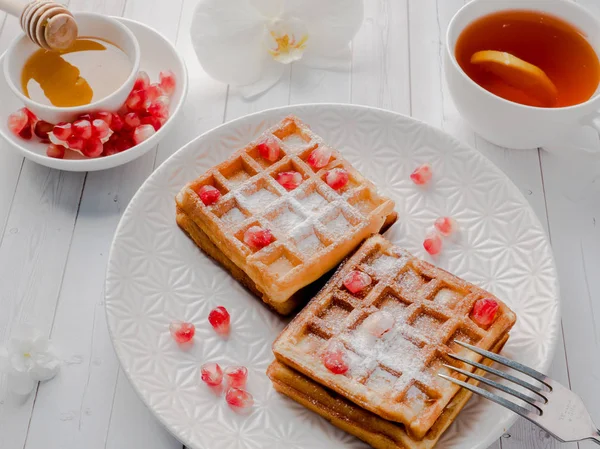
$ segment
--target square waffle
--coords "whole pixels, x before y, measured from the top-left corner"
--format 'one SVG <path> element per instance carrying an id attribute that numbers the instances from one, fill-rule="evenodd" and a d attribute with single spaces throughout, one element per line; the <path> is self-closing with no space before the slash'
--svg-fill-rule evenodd
<path id="1" fill-rule="evenodd" d="M 267 373 L 277 391 L 287 396 L 326 419 L 339 428 L 363 440 L 376 449 L 429 449 L 433 448 L 443 433 L 451 424 L 473 394 L 465 389 L 461 389 L 450 401 L 434 424 L 422 440 L 417 440 L 407 433 L 404 424 L 386 420 L 375 414 L 362 408 L 278 361 L 274 361 L 269 367 Z M 499 352 L 508 338 L 506 334 L 505 337 L 492 348 L 492 352 Z M 482 364 L 489 365 L 493 362 L 486 359 Z M 477 374 L 481 375 L 485 374 L 483 370 L 476 370 Z M 478 383 L 470 379 L 468 383 Z"/>
<path id="2" fill-rule="evenodd" d="M 452 352 L 479 361 L 482 357 L 457 345 L 453 340 L 461 340 L 489 351 L 506 336 L 516 320 L 514 313 L 502 302 L 489 293 L 394 246 L 381 236 L 377 235 L 367 240 L 362 246 L 335 274 L 323 289 L 296 317 L 275 341 L 273 349 L 278 360 L 342 395 L 359 406 L 387 420 L 404 424 L 412 438 L 419 440 L 425 436 L 460 388 L 438 377 L 437 373 L 460 376 L 442 365 L 450 364 L 470 370 L 447 355 Z M 493 322 L 484 328 L 473 321 L 471 312 L 475 302 L 486 297 L 495 300 L 498 306 Z M 352 271 L 367 273 L 373 282 L 357 294 L 352 294 L 344 285 L 344 279 Z M 342 352 L 347 364 L 347 372 L 336 374 L 325 367 L 324 360 L 333 347 Z M 379 336 L 372 335 L 373 324 L 381 319 L 387 320 L 389 329 Z"/>
<path id="3" fill-rule="evenodd" d="M 288 314 L 300 303 L 312 297 L 298 292 L 334 268 L 369 236 L 390 226 L 396 219 L 393 201 L 378 194 L 376 187 L 356 170 L 334 149 L 328 164 L 320 169 L 313 169 L 306 159 L 318 148 L 327 145 L 297 118 L 291 115 L 224 161 L 184 187 L 176 196 L 178 224 L 192 237 L 197 245 L 231 272 L 239 280 L 280 313 Z M 244 233 L 254 225 L 270 231 L 274 239 L 269 245 L 261 249 L 253 248 L 244 242 Z M 332 168 L 344 168 L 350 177 L 348 183 L 340 190 L 333 190 L 323 179 Z M 268 138 L 276 140 L 280 148 L 279 158 L 273 163 L 261 156 L 257 146 Z M 295 189 L 288 191 L 276 181 L 278 173 L 296 171 L 302 175 L 302 182 Z M 203 203 L 197 192 L 206 184 L 214 187 L 222 193 L 217 202 L 208 206 Z"/>

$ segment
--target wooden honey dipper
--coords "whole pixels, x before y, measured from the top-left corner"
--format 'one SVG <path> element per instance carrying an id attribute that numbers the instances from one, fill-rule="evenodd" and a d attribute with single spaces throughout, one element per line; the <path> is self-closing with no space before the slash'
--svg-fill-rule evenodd
<path id="1" fill-rule="evenodd" d="M 76 22 L 71 13 L 65 6 L 49 0 L 36 0 L 26 3 L 21 0 L 0 0 L 0 9 L 16 17 L 20 17 L 21 27 L 30 40 L 39 46 L 47 50 L 64 50 L 71 46 L 78 34 L 78 30 Z"/>

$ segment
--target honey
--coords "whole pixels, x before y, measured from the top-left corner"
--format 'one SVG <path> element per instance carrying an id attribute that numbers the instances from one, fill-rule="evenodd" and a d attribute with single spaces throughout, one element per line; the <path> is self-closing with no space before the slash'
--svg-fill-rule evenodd
<path id="1" fill-rule="evenodd" d="M 69 49 L 62 51 L 37 50 L 27 61 L 24 66 L 21 77 L 22 89 L 26 96 L 39 103 L 61 107 L 70 107 L 86 105 L 106 97 L 117 90 L 126 80 L 131 73 L 132 64 L 128 56 L 117 46 L 107 41 L 96 38 L 90 38 L 82 37 L 77 39 Z"/>
<path id="2" fill-rule="evenodd" d="M 455 51 L 457 61 L 465 73 L 480 86 L 496 95 L 511 101 L 527 105 L 541 107 L 564 107 L 583 103 L 593 96 L 597 89 L 600 81 L 600 61 L 594 49 L 578 29 L 564 20 L 538 11 L 516 10 L 509 10 L 490 14 L 475 21 L 465 28 L 457 40 Z M 489 65 L 472 63 L 473 54 L 487 51 L 504 52 L 540 69 L 550 79 L 556 90 L 553 100 L 536 95 L 531 83 L 515 83 L 516 76 L 499 76 L 499 71 L 489 70 Z M 510 75 L 519 75 L 512 71 Z"/>

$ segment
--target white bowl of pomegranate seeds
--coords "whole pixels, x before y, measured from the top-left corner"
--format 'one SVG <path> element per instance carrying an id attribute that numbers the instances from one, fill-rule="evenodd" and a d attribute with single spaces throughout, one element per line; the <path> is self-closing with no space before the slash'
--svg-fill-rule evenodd
<path id="1" fill-rule="evenodd" d="M 108 263 L 106 289 L 107 321 L 118 357 L 136 392 L 160 421 L 189 449 L 248 447 L 275 449 L 284 447 L 319 449 L 364 447 L 357 440 L 275 391 L 265 372 L 274 357 L 270 346 L 289 320 L 279 317 L 198 248 L 176 225 L 173 199 L 182 186 L 222 161 L 288 114 L 295 114 L 397 203 L 398 221 L 385 236 L 412 253 L 485 288 L 509 304 L 519 317 L 503 353 L 543 371 L 548 368 L 560 328 L 556 274 L 547 236 L 528 202 L 508 178 L 479 152 L 454 140 L 442 131 L 393 112 L 353 105 L 320 104 L 292 106 L 256 113 L 225 124 L 196 138 L 160 166 L 146 181 L 130 203 L 115 234 Z M 437 448 L 480 449 L 488 447 L 514 420 L 513 414 L 489 402 L 474 400 L 462 411 Z M 391 329 L 405 309 L 403 300 L 395 301 L 391 291 L 374 314 L 359 327 L 375 340 Z M 338 347 L 324 345 L 316 338 L 298 344 L 323 348 L 322 363 L 339 376 L 358 365 L 354 357 L 346 367 Z M 378 280 L 356 270 L 343 279 L 344 290 L 356 294 Z M 286 171 L 273 171 L 286 189 L 293 190 L 310 181 Z M 259 227 L 240 237 L 259 248 L 274 237 Z M 493 302 L 481 302 L 471 317 L 483 324 L 496 307 Z M 333 190 L 347 182 L 345 172 L 331 171 L 326 181 Z M 351 312 L 334 301 L 329 312 L 342 320 Z M 299 216 L 289 232 L 302 231 L 311 218 Z M 254 175 L 240 162 L 227 176 Z M 260 157 L 276 159 L 268 142 L 259 147 Z M 331 157 L 326 152 L 314 153 L 314 166 Z M 208 189 L 200 193 L 209 203 L 217 192 Z M 388 255 L 365 264 L 389 263 Z M 283 145 L 288 151 L 299 143 L 292 139 Z M 272 198 L 271 211 L 285 210 Z M 426 283 L 424 289 L 445 287 Z M 452 297 L 453 290 L 437 296 Z"/>
<path id="2" fill-rule="evenodd" d="M 68 171 L 92 171 L 108 169 L 127 163 L 141 156 L 156 146 L 172 126 L 187 95 L 188 79 L 185 64 L 173 45 L 156 31 L 138 22 L 122 18 L 115 18 L 129 29 L 136 36 L 140 49 L 139 77 L 125 104 L 119 111 L 96 111 L 82 114 L 71 122 L 52 124 L 40 120 L 27 110 L 12 92 L 4 78 L 0 79 L 0 132 L 3 138 L 26 158 L 47 167 Z"/>

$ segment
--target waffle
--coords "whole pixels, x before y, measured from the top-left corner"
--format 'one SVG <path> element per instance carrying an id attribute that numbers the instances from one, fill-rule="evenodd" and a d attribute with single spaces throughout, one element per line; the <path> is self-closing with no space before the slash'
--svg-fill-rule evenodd
<path id="1" fill-rule="evenodd" d="M 334 425 L 366 442 L 376 449 L 429 449 L 433 448 L 443 433 L 447 429 L 470 398 L 472 393 L 465 389 L 461 389 L 447 405 L 435 423 L 422 440 L 416 440 L 408 434 L 404 425 L 396 422 L 386 420 L 375 414 L 360 407 L 278 361 L 274 361 L 269 367 L 267 373 L 277 391 L 287 396 L 328 420 Z M 507 335 L 491 350 L 499 352 L 507 339 Z M 483 363 L 489 366 L 492 362 L 486 359 Z M 484 375 L 483 370 L 476 370 L 477 374 Z M 469 383 L 477 383 L 470 379 Z"/>
<path id="2" fill-rule="evenodd" d="M 333 151 L 329 164 L 316 171 L 305 161 L 316 148 L 326 144 L 297 118 L 290 116 L 264 133 L 257 139 L 183 188 L 176 196 L 178 223 L 194 240 L 198 246 L 222 264 L 269 305 L 282 314 L 290 313 L 296 306 L 312 297 L 298 292 L 334 268 L 369 236 L 390 226 L 396 219 L 393 201 L 378 194 L 376 187 L 356 170 L 337 151 Z M 264 248 L 256 250 L 244 243 L 243 237 L 246 230 L 257 225 L 269 229 L 275 240 Z M 349 173 L 349 183 L 337 192 L 329 187 L 323 178 L 328 170 L 340 167 Z M 279 159 L 273 163 L 260 156 L 257 145 L 271 135 L 277 140 L 281 148 Z M 302 184 L 289 192 L 275 180 L 280 172 L 296 171 L 302 174 Z M 205 185 L 215 186 L 223 194 L 215 204 L 206 207 L 197 193 Z"/>
<path id="3" fill-rule="evenodd" d="M 310 377 L 318 383 L 335 391 L 356 404 L 387 420 L 404 424 L 412 438 L 419 440 L 424 437 L 459 390 L 457 386 L 436 376 L 440 372 L 447 375 L 460 376 L 441 364 L 449 364 L 472 370 L 470 366 L 463 366 L 447 355 L 451 352 L 479 361 L 482 357 L 457 345 L 453 340 L 460 340 L 489 350 L 506 336 L 516 320 L 514 313 L 502 302 L 489 293 L 396 247 L 380 236 L 373 236 L 336 272 L 324 288 L 296 317 L 275 341 L 273 349 L 278 360 Z M 496 299 L 499 305 L 493 324 L 485 329 L 477 325 L 469 316 L 475 301 L 485 297 Z M 350 370 L 343 374 L 334 374 L 326 368 L 322 360 L 324 352 L 334 344 L 341 344 Z M 394 317 L 393 327 L 379 338 L 365 331 L 366 319 L 380 310 Z M 359 294 L 352 295 L 343 285 L 343 279 L 353 269 L 369 274 L 374 282 Z"/>

